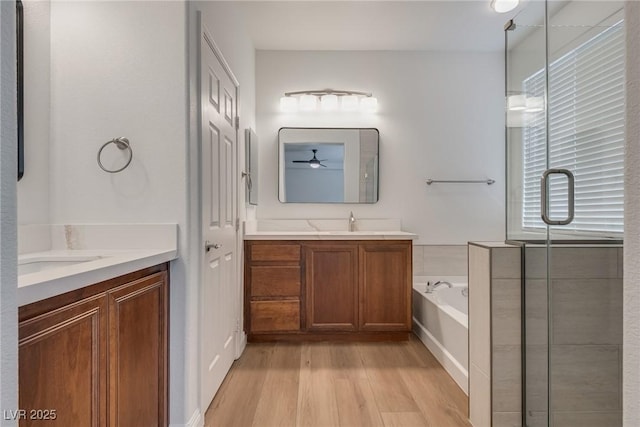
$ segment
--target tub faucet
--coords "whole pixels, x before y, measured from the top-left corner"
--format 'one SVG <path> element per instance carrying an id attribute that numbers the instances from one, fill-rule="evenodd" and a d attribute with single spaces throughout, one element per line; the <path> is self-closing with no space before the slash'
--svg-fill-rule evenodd
<path id="1" fill-rule="evenodd" d="M 356 220 L 352 211 L 350 212 L 349 223 L 349 232 L 353 232 L 355 229 L 355 224 Z"/>
<path id="2" fill-rule="evenodd" d="M 427 281 L 426 293 L 432 293 L 437 287 L 445 285 L 449 287 L 450 289 L 453 285 L 449 282 L 445 281 L 436 281 L 435 283 L 431 284 Z"/>

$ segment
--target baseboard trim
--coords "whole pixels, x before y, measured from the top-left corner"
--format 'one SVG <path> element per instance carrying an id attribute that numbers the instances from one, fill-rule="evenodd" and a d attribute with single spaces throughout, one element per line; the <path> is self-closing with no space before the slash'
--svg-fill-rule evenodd
<path id="1" fill-rule="evenodd" d="M 236 360 L 240 358 L 244 351 L 246 347 L 247 343 L 247 334 L 243 331 L 237 335 L 239 335 L 237 350 L 236 355 Z"/>
<path id="2" fill-rule="evenodd" d="M 203 427 L 204 425 L 204 420 L 201 413 L 199 409 L 196 409 L 189 420 L 186 424 L 170 424 L 170 427 Z"/>

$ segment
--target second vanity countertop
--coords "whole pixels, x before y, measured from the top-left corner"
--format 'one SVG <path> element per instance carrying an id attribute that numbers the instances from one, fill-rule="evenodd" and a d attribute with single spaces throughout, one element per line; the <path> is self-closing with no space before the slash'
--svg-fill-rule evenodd
<path id="1" fill-rule="evenodd" d="M 23 234 L 27 236 L 25 246 L 29 247 L 29 251 L 18 256 L 18 307 L 130 273 L 177 259 L 177 226 L 173 224 L 135 225 L 95 225 L 61 226 L 57 225 L 26 227 Z M 43 240 L 49 240 L 45 245 L 33 244 Z M 32 249 L 38 246 L 44 246 L 37 250 Z"/>
<path id="2" fill-rule="evenodd" d="M 253 222 L 245 222 L 244 240 L 413 240 L 418 238 L 417 234 L 401 231 L 400 221 L 395 219 L 356 219 L 356 231 L 348 231 L 348 220 L 331 219 L 315 220 L 299 220 L 261 220 Z"/>
<path id="3" fill-rule="evenodd" d="M 19 268 L 35 262 L 55 262 L 64 263 L 70 260 L 69 265 L 62 266 L 24 274 L 18 276 L 18 305 L 21 306 L 130 273 L 170 261 L 177 257 L 177 249 L 158 250 L 58 250 L 33 253 L 19 257 Z"/>

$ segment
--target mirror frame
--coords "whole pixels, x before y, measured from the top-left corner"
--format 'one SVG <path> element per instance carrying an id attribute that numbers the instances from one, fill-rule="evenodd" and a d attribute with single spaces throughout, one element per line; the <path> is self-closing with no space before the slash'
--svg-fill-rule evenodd
<path id="1" fill-rule="evenodd" d="M 245 171 L 243 175 L 245 179 L 246 191 L 246 201 L 249 205 L 256 206 L 258 205 L 258 195 L 259 191 L 258 178 L 258 170 L 259 166 L 258 159 L 258 139 L 257 135 L 253 129 L 247 128 L 245 131 Z"/>
<path id="2" fill-rule="evenodd" d="M 17 180 L 20 181 L 24 174 L 24 95 L 23 91 L 24 85 L 24 58 L 23 54 L 24 44 L 24 19 L 23 4 L 21 0 L 16 0 L 16 25 L 17 59 L 16 65 L 17 77 L 17 166 Z"/>
<path id="3" fill-rule="evenodd" d="M 277 171 L 278 175 L 277 179 L 278 183 L 277 189 L 278 193 L 278 201 L 282 204 L 327 204 L 331 205 L 350 204 L 358 205 L 363 204 L 374 204 L 379 202 L 380 198 L 380 133 L 379 129 L 371 127 L 306 127 L 284 126 L 278 129 L 277 147 L 278 165 Z M 377 136 L 377 162 L 376 169 L 377 171 L 375 179 L 376 179 L 375 185 L 377 189 L 376 200 L 371 202 L 292 202 L 282 201 L 280 197 L 281 195 L 281 185 L 280 172 L 282 165 L 282 161 L 280 153 L 280 134 L 284 129 L 303 130 L 371 130 L 376 132 Z"/>

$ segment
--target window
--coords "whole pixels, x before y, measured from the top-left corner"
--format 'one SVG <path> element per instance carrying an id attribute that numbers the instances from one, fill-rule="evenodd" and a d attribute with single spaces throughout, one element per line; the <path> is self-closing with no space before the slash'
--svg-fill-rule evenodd
<path id="1" fill-rule="evenodd" d="M 545 228 L 540 216 L 540 178 L 546 167 L 547 155 L 550 168 L 567 168 L 575 174 L 575 217 L 573 223 L 562 227 L 563 231 L 572 231 L 578 234 L 591 234 L 596 233 L 618 236 L 623 232 L 624 176 L 624 67 L 625 48 L 623 25 L 621 21 L 549 64 L 549 93 L 548 118 L 549 146 L 547 151 L 544 113 L 529 114 L 523 132 L 523 175 L 524 191 L 522 224 L 524 229 L 533 231 Z M 565 218 L 567 205 L 566 180 L 558 178 L 551 181 L 549 189 L 550 213 L 552 218 Z M 523 89 L 527 96 L 544 97 L 545 78 L 543 69 L 525 79 Z"/>

